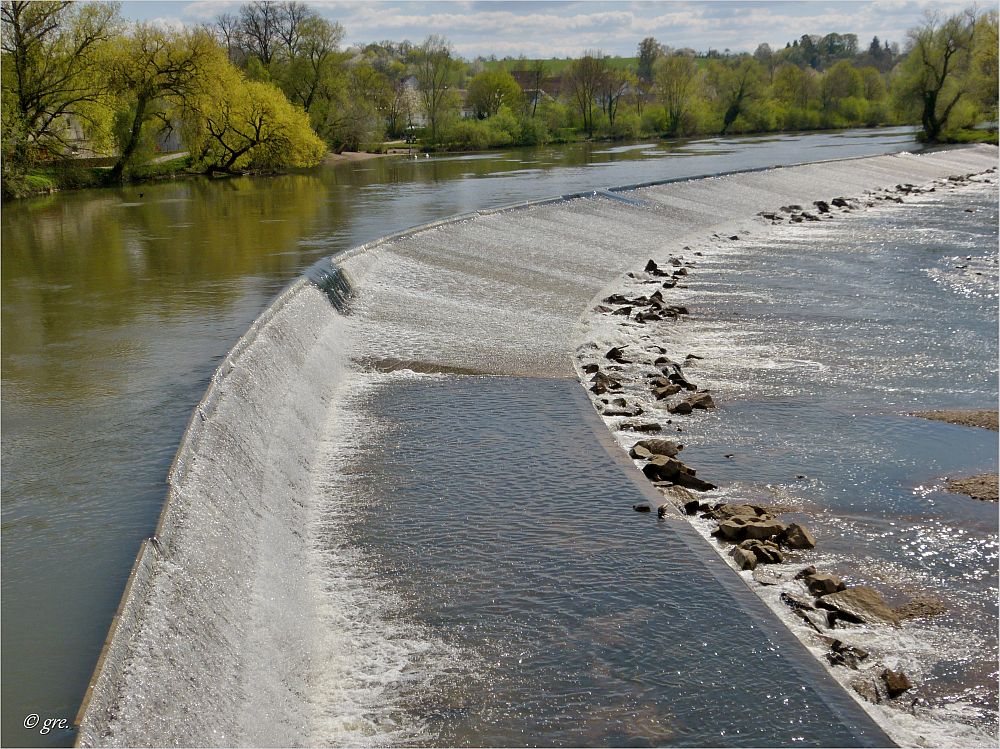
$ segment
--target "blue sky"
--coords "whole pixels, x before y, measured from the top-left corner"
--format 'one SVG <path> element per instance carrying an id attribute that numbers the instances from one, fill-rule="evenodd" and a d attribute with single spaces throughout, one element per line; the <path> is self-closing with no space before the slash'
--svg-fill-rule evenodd
<path id="1" fill-rule="evenodd" d="M 906 30 L 920 23 L 926 11 L 951 14 L 971 4 L 962 0 L 907 0 L 707 2 L 629 2 L 621 1 L 475 2 L 469 1 L 427 2 L 399 0 L 390 2 L 324 0 L 310 3 L 325 17 L 338 21 L 345 27 L 347 44 L 387 39 L 419 41 L 433 33 L 449 38 L 458 54 L 470 59 L 478 55 L 577 56 L 584 50 L 599 49 L 607 54 L 632 56 L 640 40 L 649 35 L 674 48 L 752 50 L 763 41 L 777 47 L 803 34 L 856 33 L 864 45 L 874 36 L 903 43 Z M 220 13 L 237 9 L 241 2 L 225 0 L 131 0 L 123 3 L 123 14 L 129 18 L 172 25 L 208 22 Z"/>

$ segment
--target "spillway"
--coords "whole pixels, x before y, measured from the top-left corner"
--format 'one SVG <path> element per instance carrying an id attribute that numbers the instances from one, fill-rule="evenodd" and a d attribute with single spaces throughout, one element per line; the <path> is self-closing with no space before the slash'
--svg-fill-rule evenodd
<path id="1" fill-rule="evenodd" d="M 575 379 L 572 354 L 584 339 L 583 314 L 620 275 L 696 238 L 739 231 L 761 210 L 996 167 L 996 148 L 977 146 L 916 155 L 882 156 L 623 188 L 470 214 L 378 240 L 329 259 L 289 287 L 225 358 L 191 420 L 168 478 L 168 494 L 155 538 L 143 544 L 78 717 L 80 745 L 599 744 L 645 741 L 691 745 L 886 745 L 886 736 L 681 518 L 639 530 L 622 508 L 656 496 L 608 437 Z M 437 631 L 435 621 L 474 629 L 505 594 L 504 586 L 490 588 L 490 572 L 509 563 L 529 589 L 498 616 L 498 632 L 513 643 L 530 628 L 535 679 L 558 685 L 544 700 L 531 691 L 538 681 L 520 681 L 486 663 Z M 422 591 L 403 580 L 422 554 L 442 559 L 442 610 L 413 617 L 407 612 Z M 592 647 L 595 641 L 617 654 L 582 682 L 557 654 Z M 591 698 L 616 683 L 617 710 L 597 711 Z M 616 634 L 578 640 L 576 622 L 596 629 L 610 621 Z M 372 570 L 359 551 L 378 547 L 386 568 Z M 562 569 L 580 570 L 587 583 L 567 591 Z M 463 686 L 494 675 L 472 701 Z M 502 553 L 505 543 L 522 556 L 512 561 Z M 520 517 L 532 528 L 508 534 Z"/>

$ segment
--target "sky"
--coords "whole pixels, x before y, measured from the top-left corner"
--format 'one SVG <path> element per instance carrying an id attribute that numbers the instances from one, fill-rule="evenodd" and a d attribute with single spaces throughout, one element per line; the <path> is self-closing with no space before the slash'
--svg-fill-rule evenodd
<path id="1" fill-rule="evenodd" d="M 354 1 L 319 0 L 308 3 L 326 18 L 343 24 L 346 45 L 383 40 L 420 42 L 430 34 L 446 36 L 458 54 L 470 60 L 478 56 L 576 57 L 586 50 L 599 50 L 608 55 L 634 56 L 640 40 L 650 35 L 669 47 L 742 51 L 751 51 L 764 41 L 776 49 L 804 34 L 855 33 L 863 47 L 874 37 L 903 44 L 907 29 L 919 25 L 927 11 L 948 15 L 968 7 L 970 0 L 760 0 L 753 2 L 708 1 L 694 2 L 636 2 L 606 0 L 514 1 Z M 238 10 L 240 0 L 128 0 L 121 5 L 125 17 L 172 26 L 210 22 L 219 14 Z"/>

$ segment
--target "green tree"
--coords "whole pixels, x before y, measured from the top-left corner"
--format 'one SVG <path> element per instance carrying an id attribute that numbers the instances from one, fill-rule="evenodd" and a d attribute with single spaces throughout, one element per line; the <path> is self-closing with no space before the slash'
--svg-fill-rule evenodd
<path id="1" fill-rule="evenodd" d="M 654 37 L 646 37 L 640 43 L 638 49 L 638 61 L 637 74 L 639 79 L 646 82 L 650 82 L 653 80 L 654 66 L 658 58 L 666 53 L 663 47 Z"/>
<path id="2" fill-rule="evenodd" d="M 848 60 L 841 60 L 828 70 L 823 77 L 820 88 L 823 107 L 827 110 L 834 109 L 844 99 L 861 96 L 863 91 L 863 80 L 861 75 Z"/>
<path id="3" fill-rule="evenodd" d="M 738 58 L 721 61 L 713 60 L 708 69 L 708 82 L 722 114 L 722 127 L 720 133 L 724 135 L 729 128 L 741 114 L 745 113 L 749 104 L 759 98 L 763 91 L 761 66 L 751 57 L 745 56 Z"/>
<path id="4" fill-rule="evenodd" d="M 654 68 L 654 82 L 656 94 L 666 113 L 666 131 L 668 135 L 675 136 L 679 133 L 684 116 L 689 110 L 693 96 L 698 87 L 698 68 L 694 59 L 686 55 L 675 54 L 658 59 Z"/>
<path id="5" fill-rule="evenodd" d="M 513 110 L 522 108 L 523 98 L 523 93 L 512 75 L 504 69 L 484 71 L 475 76 L 469 84 L 467 92 L 467 103 L 473 110 L 478 119 L 484 119 L 495 116 L 502 106 L 506 106 Z"/>
<path id="6" fill-rule="evenodd" d="M 222 50 L 204 30 L 169 32 L 147 24 L 139 24 L 117 43 L 108 65 L 113 89 L 119 104 L 121 127 L 118 136 L 119 155 L 111 171 L 111 179 L 118 182 L 125 177 L 142 140 L 147 123 L 158 121 L 165 126 L 170 127 L 169 111 L 172 105 L 178 106 L 199 87 L 204 87 L 206 71 L 211 68 L 210 58 L 217 58 L 215 66 L 226 64 Z"/>
<path id="7" fill-rule="evenodd" d="M 433 35 L 428 37 L 421 46 L 412 51 L 413 69 L 422 103 L 431 131 L 431 142 L 436 144 L 438 140 L 438 126 L 455 104 L 455 97 L 447 95 L 454 87 L 459 70 L 459 62 L 453 58 L 450 44 L 440 36 Z"/>
<path id="8" fill-rule="evenodd" d="M 607 61 L 600 52 L 587 52 L 580 58 L 572 61 L 564 75 L 564 82 L 575 105 L 581 117 L 583 128 L 588 136 L 592 136 L 595 130 L 594 115 L 594 105 L 604 79 L 607 69 Z"/>
<path id="9" fill-rule="evenodd" d="M 109 3 L 78 3 L 5 0 L 0 7 L 4 61 L 4 119 L 16 123 L 23 151 L 14 158 L 28 158 L 27 150 L 43 150 L 63 155 L 70 149 L 69 136 L 71 120 L 97 129 L 101 124 L 96 113 L 102 110 L 108 87 L 106 72 L 103 65 L 105 47 L 119 24 L 118 5 Z"/>
<path id="10" fill-rule="evenodd" d="M 921 26 L 909 31 L 906 57 L 899 67 L 894 87 L 898 103 L 904 111 L 918 111 L 925 139 L 930 142 L 937 141 L 948 125 L 952 113 L 962 97 L 968 93 L 971 82 L 969 74 L 971 56 L 976 28 L 975 11 L 969 10 L 940 22 L 937 16 L 929 15 Z"/>

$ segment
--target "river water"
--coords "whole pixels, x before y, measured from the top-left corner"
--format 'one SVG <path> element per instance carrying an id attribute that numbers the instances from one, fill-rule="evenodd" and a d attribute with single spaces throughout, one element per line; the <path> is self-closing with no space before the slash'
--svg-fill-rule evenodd
<path id="1" fill-rule="evenodd" d="M 581 146 L 426 159 L 377 159 L 268 179 L 201 180 L 57 195 L 4 206 L 2 222 L 3 511 L 3 744 L 58 745 L 72 741 L 70 731 L 28 732 L 21 725 L 26 715 L 72 719 L 92 669 L 139 542 L 152 531 L 163 497 L 166 471 L 188 417 L 222 356 L 279 289 L 315 260 L 407 226 L 474 209 L 607 186 L 817 160 L 892 152 L 916 147 L 908 130 L 695 141 L 678 145 Z"/>

